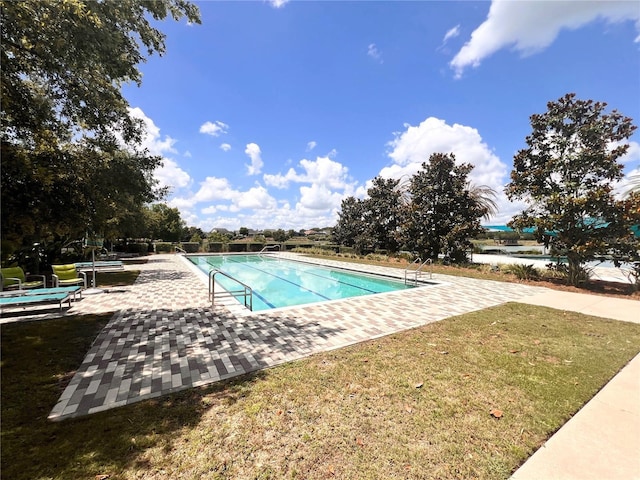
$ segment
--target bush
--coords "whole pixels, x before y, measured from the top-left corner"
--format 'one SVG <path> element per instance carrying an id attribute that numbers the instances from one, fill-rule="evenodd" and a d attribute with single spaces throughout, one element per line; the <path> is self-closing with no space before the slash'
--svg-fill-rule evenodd
<path id="1" fill-rule="evenodd" d="M 157 242 L 153 245 L 155 245 L 155 249 L 156 253 L 169 253 L 173 251 L 173 245 L 169 242 Z"/>
<path id="2" fill-rule="evenodd" d="M 247 250 L 247 244 L 245 243 L 229 243 L 228 246 L 228 251 L 231 252 L 246 252 Z"/>
<path id="3" fill-rule="evenodd" d="M 570 273 L 568 264 L 562 263 L 550 263 L 546 265 L 547 271 L 545 275 L 549 278 L 559 278 L 563 279 L 569 283 L 576 285 L 587 283 L 589 280 L 593 270 L 591 267 L 583 266 L 578 267 L 578 269 L 574 274 L 574 278 L 570 280 Z"/>
<path id="4" fill-rule="evenodd" d="M 390 258 L 386 255 L 385 255 L 370 253 L 365 256 L 366 259 L 371 261 L 382 262 L 388 262 Z"/>
<path id="5" fill-rule="evenodd" d="M 326 252 L 334 253 L 338 253 L 340 250 L 340 246 L 338 245 L 328 244 L 330 245 L 323 245 L 319 246 L 319 248 Z"/>
<path id="6" fill-rule="evenodd" d="M 183 242 L 182 241 L 181 246 L 186 253 L 196 253 L 199 251 L 200 247 L 200 243 L 198 242 Z"/>
<path id="7" fill-rule="evenodd" d="M 486 246 L 482 243 L 474 243 L 472 249 L 473 247 L 473 253 L 480 254 L 484 253 L 483 247 Z"/>
<path id="8" fill-rule="evenodd" d="M 224 243 L 220 242 L 209 242 L 208 247 L 208 252 L 213 253 L 220 253 L 224 251 Z"/>
<path id="9" fill-rule="evenodd" d="M 248 244 L 248 251 L 253 252 L 259 252 L 264 248 L 265 244 L 263 243 L 252 242 Z"/>
<path id="10" fill-rule="evenodd" d="M 126 252 L 136 254 L 142 256 L 147 255 L 149 252 L 149 244 L 145 242 L 143 243 L 129 243 L 126 247 Z"/>
<path id="11" fill-rule="evenodd" d="M 530 264 L 512 264 L 505 266 L 505 271 L 513 274 L 520 280 L 531 280 L 540 278 L 540 272 L 534 265 Z"/>

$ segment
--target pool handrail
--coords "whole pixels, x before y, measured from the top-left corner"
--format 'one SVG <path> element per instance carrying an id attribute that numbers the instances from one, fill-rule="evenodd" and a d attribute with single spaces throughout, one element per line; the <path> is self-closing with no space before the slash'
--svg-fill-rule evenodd
<path id="1" fill-rule="evenodd" d="M 427 265 L 432 265 L 432 259 L 430 258 L 426 259 L 423 263 L 422 258 L 418 257 L 404 270 L 404 280 L 405 286 L 408 282 L 408 278 L 409 274 L 413 275 L 413 284 L 417 285 L 422 274 L 423 274 L 422 269 Z M 430 269 L 428 273 L 429 275 L 429 279 L 432 279 L 432 269 Z M 417 268 L 411 268 L 417 264 L 419 264 Z"/>
<path id="2" fill-rule="evenodd" d="M 215 291 L 215 275 L 220 274 L 236 282 L 242 286 L 242 290 L 225 290 L 225 293 L 220 292 L 217 296 L 231 296 L 235 297 L 240 296 L 244 296 L 244 306 L 251 311 L 253 310 L 253 292 L 252 288 L 232 276 L 221 270 L 214 269 L 209 272 L 209 298 L 214 306 L 216 294 Z M 249 299 L 249 305 L 247 305 L 247 296 Z"/>
<path id="3" fill-rule="evenodd" d="M 267 245 L 261 249 L 258 255 L 262 255 L 263 253 L 267 252 L 272 249 L 278 249 L 278 251 L 280 251 L 281 245 L 277 244 L 273 245 Z"/>

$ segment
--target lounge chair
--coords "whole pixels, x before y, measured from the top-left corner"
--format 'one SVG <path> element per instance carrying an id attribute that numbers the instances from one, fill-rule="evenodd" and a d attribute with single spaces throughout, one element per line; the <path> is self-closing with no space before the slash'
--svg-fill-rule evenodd
<path id="1" fill-rule="evenodd" d="M 56 293 L 40 294 L 38 290 L 30 290 L 28 291 L 23 290 L 19 291 L 3 292 L 0 295 L 0 306 L 5 307 L 21 306 L 32 305 L 36 305 L 52 303 L 58 303 L 61 311 L 63 307 L 63 303 L 68 302 L 70 308 L 71 304 L 71 294 L 74 292 L 66 292 Z"/>
<path id="2" fill-rule="evenodd" d="M 79 285 L 83 285 L 83 288 L 87 288 L 87 281 L 85 272 L 79 272 L 74 264 L 67 264 L 63 265 L 52 265 L 53 275 L 52 273 L 53 286 L 57 287 Z"/>
<path id="3" fill-rule="evenodd" d="M 27 275 L 21 267 L 18 266 L 14 267 L 0 268 L 0 290 L 7 290 L 16 289 L 20 290 L 27 289 L 42 288 L 46 287 L 46 279 L 44 275 Z"/>

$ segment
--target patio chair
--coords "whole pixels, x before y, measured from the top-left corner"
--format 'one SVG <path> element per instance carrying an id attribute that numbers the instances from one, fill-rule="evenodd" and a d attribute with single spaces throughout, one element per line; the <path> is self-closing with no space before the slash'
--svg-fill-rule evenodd
<path id="1" fill-rule="evenodd" d="M 37 275 L 25 274 L 24 270 L 21 267 L 18 266 L 14 267 L 0 268 L 0 290 L 15 289 L 21 290 L 25 289 L 44 288 L 46 285 L 46 279 L 44 275 Z"/>
<path id="2" fill-rule="evenodd" d="M 56 287 L 77 285 L 81 285 L 85 288 L 87 288 L 87 281 L 85 272 L 79 272 L 74 264 L 67 264 L 63 265 L 52 265 L 53 275 L 52 273 L 53 286 Z"/>

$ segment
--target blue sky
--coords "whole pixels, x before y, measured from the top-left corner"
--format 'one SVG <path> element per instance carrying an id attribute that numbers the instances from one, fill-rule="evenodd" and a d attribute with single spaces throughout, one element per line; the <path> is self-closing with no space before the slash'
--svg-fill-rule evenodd
<path id="1" fill-rule="evenodd" d="M 488 224 L 503 224 L 524 205 L 509 203 L 503 194 L 516 152 L 525 146 L 525 138 L 531 131 L 529 115 L 546 111 L 546 103 L 574 91 L 579 98 L 603 101 L 640 124 L 640 3 L 632 1 L 581 1 L 405 2 L 325 2 L 280 0 L 272 2 L 195 2 L 201 10 L 202 26 L 166 20 L 157 25 L 167 35 L 165 56 L 154 56 L 140 66 L 144 78 L 141 87 L 126 85 L 123 90 L 134 114 L 144 120 L 148 130 L 143 146 L 164 158 L 164 166 L 155 172 L 159 182 L 172 188 L 166 203 L 179 209 L 187 224 L 208 231 L 214 228 L 279 228 L 296 230 L 334 225 L 343 197 L 364 197 L 371 180 L 378 175 L 397 178 L 414 174 L 433 152 L 455 153 L 457 160 L 474 164 L 471 180 L 497 189 L 500 211 Z M 624 161 L 626 174 L 640 173 L 640 133 L 636 132 Z"/>

